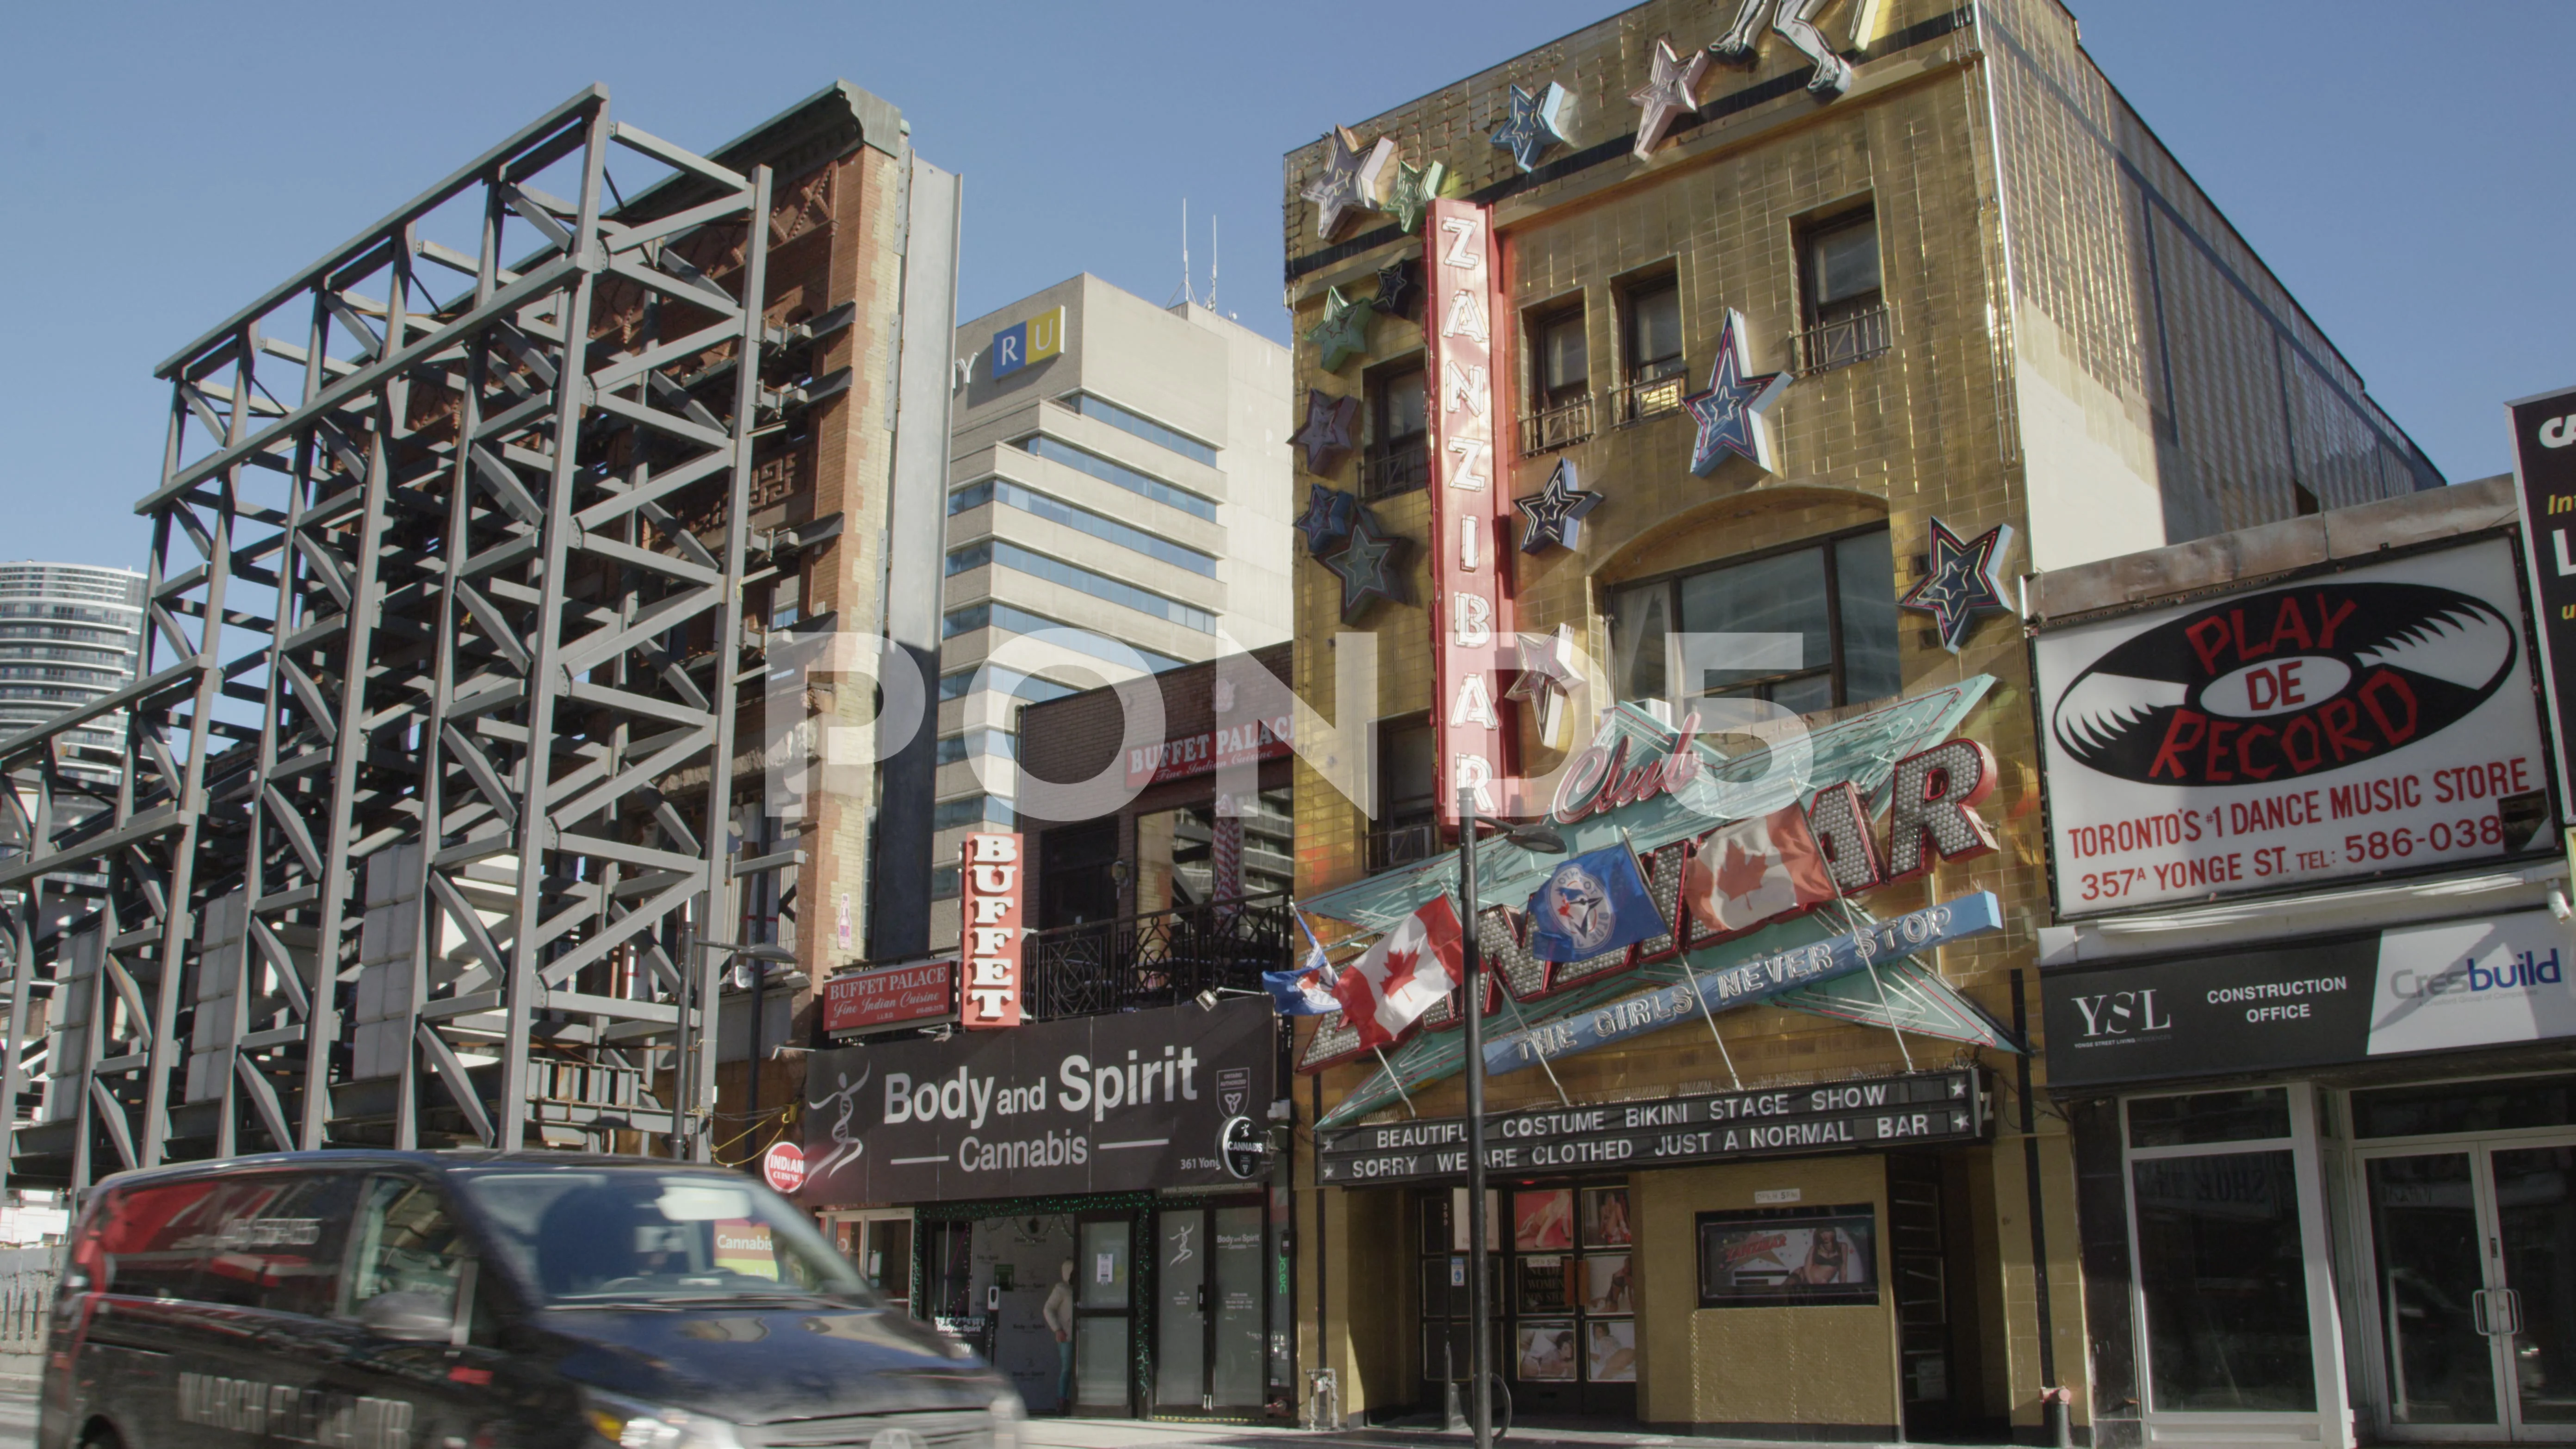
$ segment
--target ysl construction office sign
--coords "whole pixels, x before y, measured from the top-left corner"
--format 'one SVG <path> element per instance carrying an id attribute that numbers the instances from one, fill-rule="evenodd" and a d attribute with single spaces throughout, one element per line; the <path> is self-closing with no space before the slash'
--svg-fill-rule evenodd
<path id="1" fill-rule="evenodd" d="M 2524 852 L 2547 823 L 2549 763 L 2533 698 L 2515 561 L 2509 539 L 2489 540 L 2219 598 L 2042 632 L 2034 648 L 2041 692 L 2054 885 L 2062 917 L 2218 897 Z"/>

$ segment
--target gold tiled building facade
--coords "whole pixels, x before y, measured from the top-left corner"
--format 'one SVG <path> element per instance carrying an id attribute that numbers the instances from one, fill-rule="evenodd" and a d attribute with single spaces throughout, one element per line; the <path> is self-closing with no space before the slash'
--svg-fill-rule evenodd
<path id="1" fill-rule="evenodd" d="M 2001 779 L 1982 809 L 2003 848 L 1869 897 L 1880 917 L 1983 890 L 2001 898 L 2004 930 L 1938 951 L 1942 978 L 2038 1044 L 2033 932 L 2050 923 L 2026 643 L 2012 617 L 1984 615 L 1954 654 L 1921 614 L 1892 604 L 1926 574 L 1934 518 L 1962 539 L 2007 525 L 2006 594 L 2018 576 L 2441 484 L 2438 472 L 2364 393 L 2361 381 L 2103 78 L 2052 0 L 1835 0 L 1813 18 L 1851 74 L 1839 95 L 1808 84 L 1817 69 L 1761 0 L 1655 0 L 1365 121 L 1339 117 L 1364 158 L 1383 137 L 1393 154 L 1363 173 L 1379 196 L 1438 161 L 1448 195 L 1491 205 L 1507 308 L 1495 315 L 1497 488 L 1537 495 L 1560 464 L 1600 497 L 1573 547 L 1508 553 L 1524 637 L 1570 629 L 1593 678 L 1571 713 L 1666 689 L 1651 630 L 1713 627 L 1691 610 L 1734 608 L 1716 627 L 1759 629 L 1765 594 L 1825 583 L 1825 653 L 1734 676 L 1790 708 L 1829 718 L 1982 674 L 1997 681 L 1959 732 L 1992 747 Z M 1797 1436 L 2040 1434 L 2044 1389 L 2069 1386 L 2076 1425 L 2090 1422 L 2071 1160 L 2037 1060 L 1962 1049 L 2000 1088 L 1990 1144 L 1944 1149 L 1930 1170 L 1856 1153 L 1583 1178 L 1628 1186 L 1636 1243 L 1633 1392 L 1513 1382 L 1522 1409 Z M 1320 558 L 1297 563 L 1296 690 L 1346 737 L 1364 725 L 1335 701 L 1336 634 L 1378 636 L 1379 798 L 1355 802 L 1302 762 L 1296 775 L 1297 887 L 1311 897 L 1438 846 L 1421 723 L 1432 706 L 1431 519 L 1419 367 L 1439 298 L 1368 320 L 1366 349 L 1329 370 L 1314 338 L 1329 301 L 1381 296 L 1387 268 L 1425 250 L 1390 209 L 1364 210 L 1325 236 L 1309 191 L 1325 177 L 1330 136 L 1287 157 L 1284 208 L 1298 389 L 1358 402 L 1351 448 L 1298 481 L 1349 492 L 1407 551 L 1409 603 L 1374 602 L 1344 618 L 1344 580 Z M 1301 1363 L 1336 1370 L 1345 1411 L 1378 1415 L 1437 1408 L 1420 1220 L 1445 1189 L 1300 1191 Z M 1897 1198 L 1927 1203 L 1939 1234 L 1937 1304 L 1886 1290 L 1874 1305 L 1709 1309 L 1692 1294 L 1694 1217 L 1789 1199 L 1874 1206 L 1884 1225 Z M 1756 1005 L 1726 1017 L 1732 1068 L 1747 1085 L 1821 1082 L 1951 1062 L 1953 1046 Z M 1744 316 L 1745 371 L 1797 374 L 1767 414 L 1772 469 L 1731 456 L 1703 477 L 1691 472 L 1694 418 L 1675 404 L 1707 382 L 1727 309 Z M 1724 1089 L 1731 1079 L 1708 1032 L 1694 1025 L 1559 1062 L 1554 1075 L 1577 1104 Z M 1660 40 L 1686 65 L 1756 8 L 1751 62 L 1710 58 L 1668 136 L 1641 158 L 1633 146 Z M 1525 171 L 1493 134 L 1555 85 L 1557 143 Z M 1502 705 L 1527 779 L 1562 763 L 1518 701 Z M 1556 1102 L 1547 1077 L 1524 1071 L 1492 1082 L 1495 1112 Z M 1414 1095 L 1423 1117 L 1462 1110 L 1455 1077 Z M 1326 1110 L 1369 1072 L 1356 1063 L 1321 1074 Z"/>

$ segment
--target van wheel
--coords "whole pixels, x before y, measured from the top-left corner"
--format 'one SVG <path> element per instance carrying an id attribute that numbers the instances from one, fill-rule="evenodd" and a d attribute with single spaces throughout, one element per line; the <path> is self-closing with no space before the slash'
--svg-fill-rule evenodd
<path id="1" fill-rule="evenodd" d="M 123 1449 L 122 1439 L 112 1427 L 102 1423 L 93 1425 L 85 1432 L 80 1441 L 81 1449 Z"/>

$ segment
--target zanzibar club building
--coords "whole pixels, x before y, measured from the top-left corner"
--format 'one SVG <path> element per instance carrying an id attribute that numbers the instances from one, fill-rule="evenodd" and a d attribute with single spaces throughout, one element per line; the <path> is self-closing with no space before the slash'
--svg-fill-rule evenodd
<path id="1" fill-rule="evenodd" d="M 1376 1048 L 1335 1012 L 1294 1019 L 1296 1362 L 1331 1374 L 1345 1415 L 1381 1422 L 1437 1412 L 1483 1330 L 1518 1414 L 1801 1439 L 2040 1438 L 2058 1401 L 2080 1437 L 2125 1406 L 2095 1403 L 2069 1124 L 2052 1102 L 2038 955 L 2052 906 L 2025 595 L 2049 571 L 2437 488 L 2443 481 L 2296 303 L 2111 87 L 2054 0 L 1655 0 L 1368 118 L 1316 117 L 1323 137 L 1286 157 L 1283 200 L 1297 395 L 1295 891 L 1338 962 L 1447 897 L 1486 957 L 1494 1314 L 1469 1321 L 1460 992 Z M 1486 838 L 1473 902 L 1460 900 L 1460 794 L 1483 816 L 1552 823 L 1563 854 Z"/>

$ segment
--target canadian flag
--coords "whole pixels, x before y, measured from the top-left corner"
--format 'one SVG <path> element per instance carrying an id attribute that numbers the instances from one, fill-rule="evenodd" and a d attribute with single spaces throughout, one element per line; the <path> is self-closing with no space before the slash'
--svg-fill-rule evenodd
<path id="1" fill-rule="evenodd" d="M 1365 1049 L 1391 1044 L 1406 1028 L 1456 988 L 1463 976 L 1461 928 L 1445 893 L 1426 903 L 1385 935 L 1362 956 L 1342 968 L 1331 990 Z"/>
<path id="2" fill-rule="evenodd" d="M 1723 934 L 1740 933 L 1771 920 L 1802 912 L 1837 897 L 1827 864 L 1799 806 L 1792 805 L 1765 816 L 1749 818 L 1710 833 L 1699 842 L 1686 870 L 1683 897 L 1692 915 L 1712 931 Z"/>

